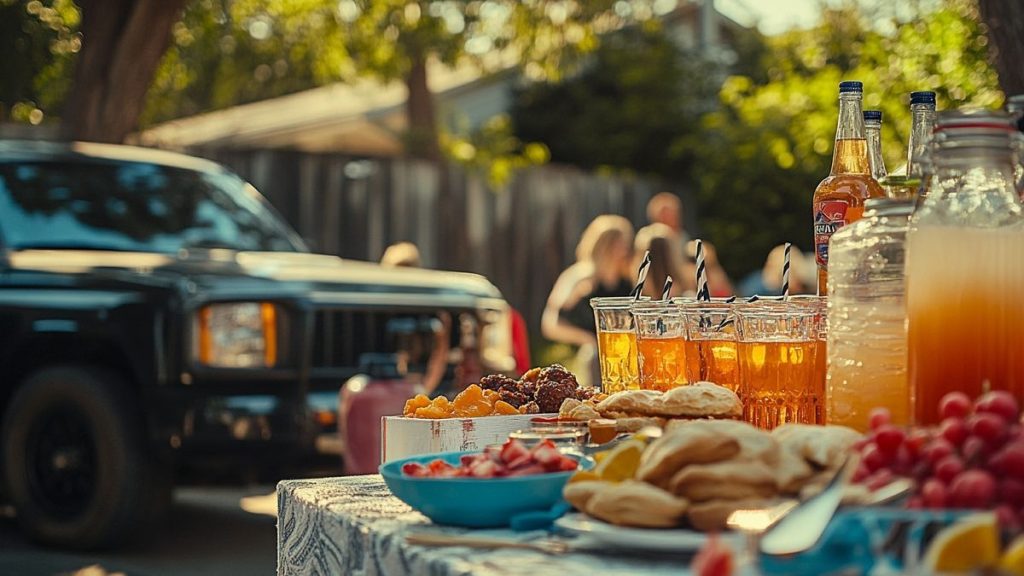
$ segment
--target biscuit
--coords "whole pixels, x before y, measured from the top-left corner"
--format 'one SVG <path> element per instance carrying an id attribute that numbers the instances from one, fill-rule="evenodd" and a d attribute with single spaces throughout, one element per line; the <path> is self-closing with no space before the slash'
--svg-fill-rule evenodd
<path id="1" fill-rule="evenodd" d="M 737 418 L 742 415 L 742 405 L 737 395 L 728 389 L 710 382 L 698 382 L 693 384 L 676 387 L 666 392 L 654 401 L 651 414 L 660 416 L 700 418 L 704 417 Z"/>
<path id="2" fill-rule="evenodd" d="M 802 488 L 816 471 L 802 456 L 789 447 L 782 447 L 779 451 L 779 458 L 778 463 L 775 467 L 778 488 L 785 494 L 799 494 Z"/>
<path id="3" fill-rule="evenodd" d="M 568 503 L 578 510 L 585 511 L 588 501 L 597 493 L 613 485 L 611 481 L 597 480 L 583 480 L 585 481 L 571 482 L 566 484 L 563 490 L 563 496 Z"/>
<path id="4" fill-rule="evenodd" d="M 665 422 L 665 418 L 651 417 L 624 417 L 616 419 L 616 430 L 620 433 L 627 432 L 632 433 L 641 431 L 644 428 L 654 426 L 652 427 L 662 428 Z"/>
<path id="5" fill-rule="evenodd" d="M 701 531 L 712 532 L 723 530 L 727 528 L 727 521 L 730 515 L 737 510 L 765 508 L 771 504 L 771 500 L 760 498 L 752 498 L 737 500 L 712 500 L 705 502 L 691 504 L 687 512 L 687 519 L 693 528 Z"/>
<path id="6" fill-rule="evenodd" d="M 813 464 L 823 468 L 832 469 L 838 468 L 846 459 L 853 444 L 861 438 L 860 434 L 854 430 L 843 426 L 833 425 L 824 426 L 790 423 L 777 427 L 771 434 L 785 447 L 791 449 Z"/>
<path id="7" fill-rule="evenodd" d="M 650 390 L 628 390 L 612 394 L 597 404 L 596 410 L 606 417 L 616 417 L 611 414 L 655 415 L 652 411 L 655 400 L 661 397 L 661 392 Z"/>
<path id="8" fill-rule="evenodd" d="M 559 409 L 558 414 L 560 419 L 570 419 L 571 417 L 572 410 L 582 405 L 582 401 L 575 398 L 565 398 L 563 401 Z"/>
<path id="9" fill-rule="evenodd" d="M 740 451 L 736 458 L 751 460 L 760 460 L 771 466 L 778 464 L 780 446 L 776 440 L 767 432 L 741 421 L 729 420 L 670 420 L 666 425 L 665 434 L 674 434 L 680 430 L 686 430 L 693 426 L 699 426 L 704 427 L 716 434 L 727 436 L 735 439 L 740 444 Z"/>
<path id="10" fill-rule="evenodd" d="M 688 426 L 675 428 L 651 444 L 642 456 L 636 476 L 640 479 L 661 486 L 667 485 L 672 476 L 682 468 L 689 465 L 715 462 L 734 458 L 740 451 L 740 444 L 734 437 L 722 433 L 708 421 L 694 421 Z"/>
<path id="11" fill-rule="evenodd" d="M 585 511 L 593 517 L 616 525 L 653 528 L 666 528 L 678 525 L 688 509 L 688 502 L 648 483 L 630 480 L 601 489 L 588 500 Z"/>
<path id="12" fill-rule="evenodd" d="M 586 403 L 581 403 L 570 410 L 568 414 L 568 419 L 579 421 L 587 421 L 601 418 L 600 413 L 595 409 L 593 405 Z"/>
<path id="13" fill-rule="evenodd" d="M 673 493 L 694 502 L 703 502 L 711 500 L 736 500 L 754 498 L 765 498 L 777 495 L 777 482 L 775 472 L 771 467 L 759 460 L 743 460 L 734 459 L 725 461 L 707 464 L 696 464 L 685 467 L 674 475 L 668 483 L 668 489 Z"/>

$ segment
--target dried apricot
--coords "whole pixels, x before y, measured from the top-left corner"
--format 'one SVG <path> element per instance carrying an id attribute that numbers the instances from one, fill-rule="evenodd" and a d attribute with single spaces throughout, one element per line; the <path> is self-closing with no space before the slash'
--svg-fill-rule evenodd
<path id="1" fill-rule="evenodd" d="M 496 402 L 500 400 L 500 395 L 497 391 L 484 389 L 483 392 L 483 398 L 493 405 Z"/>
<path id="2" fill-rule="evenodd" d="M 448 411 L 440 409 L 434 406 L 430 406 L 426 407 L 420 408 L 415 411 L 415 415 L 417 418 L 432 419 L 442 419 L 451 417 L 451 415 Z"/>
<path id="3" fill-rule="evenodd" d="M 403 411 L 403 415 L 408 416 L 414 415 L 416 410 L 419 408 L 425 407 L 430 405 L 430 400 L 426 395 L 418 394 L 416 396 L 406 401 Z"/>
<path id="4" fill-rule="evenodd" d="M 443 396 L 438 396 L 433 399 L 431 403 L 432 406 L 443 410 L 448 410 L 450 403 L 447 397 Z"/>
<path id="5" fill-rule="evenodd" d="M 499 400 L 494 403 L 493 413 L 499 415 L 508 415 L 519 414 L 519 410 L 515 407 L 508 403 L 501 400 Z"/>
<path id="6" fill-rule="evenodd" d="M 457 395 L 454 401 L 455 407 L 464 407 L 483 399 L 483 390 L 478 385 L 474 384 L 469 386 Z"/>

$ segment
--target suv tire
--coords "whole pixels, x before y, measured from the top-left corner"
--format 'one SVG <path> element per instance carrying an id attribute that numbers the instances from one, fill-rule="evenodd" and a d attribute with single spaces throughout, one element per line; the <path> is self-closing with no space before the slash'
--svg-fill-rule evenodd
<path id="1" fill-rule="evenodd" d="M 133 406 L 134 395 L 121 376 L 107 370 L 82 366 L 63 366 L 42 369 L 29 376 L 18 386 L 3 418 L 0 439 L 0 468 L 8 497 L 15 507 L 18 521 L 32 538 L 47 544 L 79 549 L 93 549 L 111 546 L 147 534 L 146 526 L 156 521 L 165 510 L 170 496 L 170 479 L 147 448 L 145 429 L 137 408 Z"/>

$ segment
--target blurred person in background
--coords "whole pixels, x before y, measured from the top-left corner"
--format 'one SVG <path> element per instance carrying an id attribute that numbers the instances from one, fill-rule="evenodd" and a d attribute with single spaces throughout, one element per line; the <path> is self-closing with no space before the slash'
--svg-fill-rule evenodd
<path id="1" fill-rule="evenodd" d="M 695 266 L 684 259 L 681 246 L 677 240 L 676 234 L 667 224 L 655 223 L 642 228 L 637 232 L 634 244 L 635 254 L 635 264 L 632 268 L 638 267 L 645 251 L 650 251 L 651 264 L 642 294 L 656 300 L 661 298 L 666 277 L 670 275 L 674 281 L 670 296 L 694 295 L 696 286 L 695 273 Z"/>
<path id="2" fill-rule="evenodd" d="M 594 219 L 584 231 L 576 249 L 576 261 L 561 274 L 554 284 L 542 316 L 542 335 L 549 340 L 578 347 L 575 370 L 585 385 L 596 385 L 600 382 L 596 345 L 595 320 L 589 300 L 595 297 L 628 296 L 632 288 L 632 274 L 634 230 L 629 221 L 618 215 L 601 215 Z"/>
<path id="3" fill-rule="evenodd" d="M 691 239 L 684 226 L 684 211 L 682 203 L 677 195 L 667 192 L 661 192 L 651 197 L 647 205 L 647 214 L 649 222 L 666 225 L 674 232 L 677 243 L 683 251 L 688 261 L 693 264 L 695 271 L 696 253 L 696 242 Z M 709 291 L 712 297 L 726 297 L 733 294 L 733 287 L 730 280 L 717 259 L 717 253 L 713 245 L 706 241 L 703 243 L 706 269 Z M 673 273 L 673 280 L 677 280 Z M 662 289 L 659 284 L 658 290 Z"/>
<path id="4" fill-rule="evenodd" d="M 421 267 L 421 261 L 420 253 L 417 246 L 410 242 L 400 242 L 386 247 L 381 259 L 381 265 L 388 267 Z"/>
<path id="5" fill-rule="evenodd" d="M 753 271 L 742 280 L 738 287 L 740 296 L 782 296 L 782 272 L 784 260 L 785 244 L 774 247 L 769 253 L 762 269 Z M 790 294 L 809 294 L 816 292 L 813 258 L 808 259 L 797 247 L 792 246 L 791 254 Z"/>

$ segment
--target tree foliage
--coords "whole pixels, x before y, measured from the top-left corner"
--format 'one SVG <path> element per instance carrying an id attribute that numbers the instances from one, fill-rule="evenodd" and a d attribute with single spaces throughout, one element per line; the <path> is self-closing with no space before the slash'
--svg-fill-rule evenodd
<path id="1" fill-rule="evenodd" d="M 883 154 L 890 171 L 902 165 L 910 128 L 909 91 L 936 90 L 939 110 L 967 105 L 996 107 L 1003 103 L 995 72 L 988 59 L 987 40 L 973 1 L 947 0 L 938 6 L 907 19 L 881 22 L 853 6 L 837 10 L 825 10 L 821 22 L 811 29 L 793 31 L 768 39 L 767 82 L 740 75 L 727 78 L 719 94 L 721 109 L 703 117 L 701 142 L 696 152 L 700 168 L 692 173 L 707 236 L 718 245 L 720 257 L 733 275 L 758 268 L 772 246 L 789 240 L 808 250 L 812 247 L 810 199 L 817 184 L 829 171 L 838 105 L 837 84 L 845 78 L 864 81 L 864 108 L 883 110 Z"/>
<path id="2" fill-rule="evenodd" d="M 77 31 L 81 15 L 72 0 L 0 0 L 0 122 L 8 120 L 38 124 L 52 117 L 57 117 L 71 83 L 71 70 L 74 55 L 81 49 L 81 39 Z"/>

